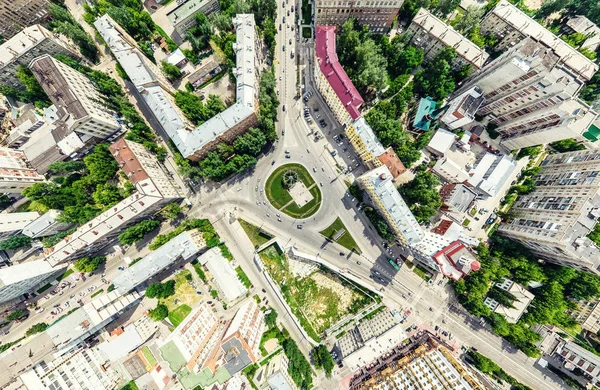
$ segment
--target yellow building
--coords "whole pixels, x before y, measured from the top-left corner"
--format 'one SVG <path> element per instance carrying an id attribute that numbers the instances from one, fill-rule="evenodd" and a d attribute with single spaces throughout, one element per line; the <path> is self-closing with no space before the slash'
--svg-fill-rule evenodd
<path id="1" fill-rule="evenodd" d="M 381 166 L 382 164 L 377 157 L 385 153 L 385 149 L 378 140 L 370 126 L 362 116 L 355 121 L 347 125 L 345 130 L 348 140 L 353 147 L 356 153 L 363 163 L 370 168 L 375 168 Z"/>

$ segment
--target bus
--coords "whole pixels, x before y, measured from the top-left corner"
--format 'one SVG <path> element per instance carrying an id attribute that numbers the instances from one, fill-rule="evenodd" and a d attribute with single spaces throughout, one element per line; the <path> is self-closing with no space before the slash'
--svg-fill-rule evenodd
<path id="1" fill-rule="evenodd" d="M 400 270 L 400 268 L 393 259 L 389 258 L 388 257 L 388 262 L 392 265 L 395 270 Z"/>

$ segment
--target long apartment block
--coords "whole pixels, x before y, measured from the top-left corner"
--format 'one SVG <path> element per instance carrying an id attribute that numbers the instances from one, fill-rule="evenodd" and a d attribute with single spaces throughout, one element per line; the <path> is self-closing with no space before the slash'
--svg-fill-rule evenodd
<path id="1" fill-rule="evenodd" d="M 600 151 L 595 149 L 549 155 L 541 164 L 542 170 L 534 177 L 536 188 L 532 193 L 520 196 L 512 207 L 514 216 L 499 228 L 500 233 L 520 243 L 544 260 L 594 273 L 600 274 L 600 249 L 586 236 L 592 231 L 600 216 Z"/>
<path id="2" fill-rule="evenodd" d="M 367 25 L 372 32 L 381 34 L 387 32 L 391 27 L 403 3 L 403 0 L 346 0 L 342 1 L 324 0 L 316 0 L 316 6 L 315 25 L 334 25 L 341 26 L 348 18 L 354 18 L 360 25 Z"/>

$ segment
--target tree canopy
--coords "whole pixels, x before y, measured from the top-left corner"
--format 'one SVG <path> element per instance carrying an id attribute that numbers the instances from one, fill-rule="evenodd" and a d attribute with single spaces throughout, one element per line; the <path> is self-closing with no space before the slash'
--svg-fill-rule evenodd
<path id="1" fill-rule="evenodd" d="M 399 187 L 399 192 L 405 201 L 409 206 L 414 216 L 420 222 L 427 222 L 432 216 L 436 215 L 442 204 L 441 197 L 439 193 L 438 188 L 441 184 L 437 176 L 425 170 L 420 170 L 411 181 Z"/>
<path id="2" fill-rule="evenodd" d="M 145 296 L 149 298 L 156 298 L 158 299 L 162 298 L 166 298 L 175 294 L 175 280 L 170 280 L 163 283 L 157 282 L 149 285 L 146 290 Z"/>
<path id="3" fill-rule="evenodd" d="M 128 228 L 119 235 L 119 242 L 123 245 L 132 244 L 136 242 L 141 241 L 145 235 L 153 231 L 160 226 L 161 222 L 155 219 L 151 219 L 149 220 L 143 220 L 136 224 Z"/>
<path id="4" fill-rule="evenodd" d="M 16 309 L 5 317 L 5 319 L 7 322 L 11 322 L 16 320 L 24 316 L 29 313 L 26 310 L 22 309 Z"/>
<path id="5" fill-rule="evenodd" d="M 26 336 L 31 336 L 31 335 L 43 332 L 48 328 L 48 324 L 47 324 L 43 322 L 42 323 L 38 323 L 31 326 L 26 332 Z"/>
<path id="6" fill-rule="evenodd" d="M 322 344 L 317 345 L 312 351 L 312 356 L 314 363 L 317 368 L 321 368 L 325 371 L 327 378 L 331 377 L 331 374 L 335 365 L 334 361 L 326 346 Z"/>
<path id="7" fill-rule="evenodd" d="M 78 260 L 74 263 L 74 267 L 77 271 L 86 273 L 91 272 L 97 270 L 101 264 L 105 263 L 106 259 L 107 258 L 99 256 L 91 258 L 85 257 Z"/>
<path id="8" fill-rule="evenodd" d="M 165 61 L 162 61 L 161 64 L 162 70 L 163 72 L 169 80 L 173 81 L 181 78 L 182 77 L 182 73 L 180 69 L 175 65 L 169 63 Z"/>
<path id="9" fill-rule="evenodd" d="M 289 361 L 288 372 L 296 385 L 301 389 L 308 389 L 312 388 L 312 370 L 309 362 L 308 361 L 299 349 L 295 341 L 290 336 L 283 341 L 283 349 Z"/>
<path id="10" fill-rule="evenodd" d="M 550 146 L 555 150 L 560 153 L 570 152 L 573 151 L 584 150 L 586 147 L 575 139 L 571 138 L 567 139 L 550 143 Z"/>
<path id="11" fill-rule="evenodd" d="M 191 44 L 192 48 L 196 53 L 200 52 L 206 48 L 213 34 L 214 30 L 213 26 L 211 22 L 205 14 L 200 12 L 195 15 L 195 19 L 196 25 L 187 30 L 186 34 L 186 38 Z"/>
<path id="12" fill-rule="evenodd" d="M 415 85 L 415 92 L 422 97 L 430 96 L 437 101 L 443 100 L 454 91 L 456 83 L 452 75 L 452 62 L 456 55 L 455 49 L 447 47 L 423 67 L 423 69 L 416 74 L 414 79 Z"/>
<path id="13" fill-rule="evenodd" d="M 154 320 L 155 321 L 161 321 L 165 319 L 168 315 L 169 311 L 167 306 L 163 304 L 158 304 L 155 308 L 150 310 L 148 314 L 150 318 Z"/>
<path id="14" fill-rule="evenodd" d="M 8 238 L 4 240 L 0 241 L 0 250 L 15 250 L 24 247 L 29 246 L 33 240 L 29 237 L 24 235 L 17 235 Z"/>

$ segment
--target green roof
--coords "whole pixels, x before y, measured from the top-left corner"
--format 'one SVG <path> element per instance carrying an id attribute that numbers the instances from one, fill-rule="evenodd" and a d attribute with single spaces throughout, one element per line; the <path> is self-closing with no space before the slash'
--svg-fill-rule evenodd
<path id="1" fill-rule="evenodd" d="M 595 125 L 591 125 L 586 132 L 583 133 L 583 136 L 587 139 L 594 142 L 599 140 L 600 138 L 600 128 Z"/>
<path id="2" fill-rule="evenodd" d="M 416 115 L 413 122 L 413 127 L 425 131 L 429 130 L 431 122 L 432 121 L 426 117 L 431 114 L 436 110 L 437 104 L 431 97 L 427 97 L 420 100 Z"/>
<path id="3" fill-rule="evenodd" d="M 185 389 L 193 389 L 199 386 L 202 388 L 206 388 L 216 382 L 222 384 L 232 377 L 225 368 L 223 365 L 216 370 L 214 377 L 212 374 L 211 370 L 207 368 L 197 374 L 191 372 L 186 368 L 181 371 L 178 376 L 178 379 Z"/>
<path id="4" fill-rule="evenodd" d="M 178 372 L 187 362 L 185 358 L 181 353 L 173 341 L 170 341 L 161 347 L 160 350 L 162 356 L 164 360 L 168 362 L 170 367 L 173 372 Z"/>

